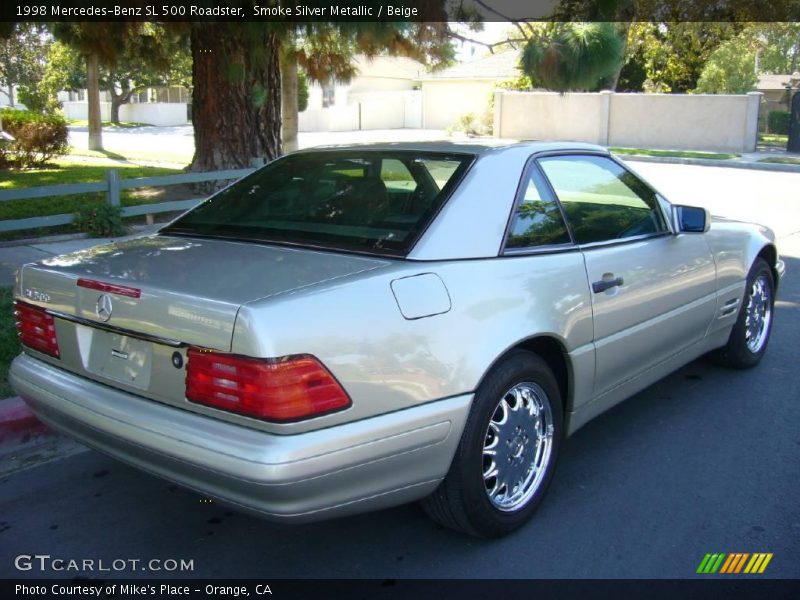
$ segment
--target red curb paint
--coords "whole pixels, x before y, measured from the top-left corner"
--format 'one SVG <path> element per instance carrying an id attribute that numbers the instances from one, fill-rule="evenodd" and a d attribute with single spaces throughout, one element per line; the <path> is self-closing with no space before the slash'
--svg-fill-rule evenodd
<path id="1" fill-rule="evenodd" d="M 8 398 L 10 399 L 0 400 L 0 446 L 12 441 L 18 441 L 27 436 L 31 436 L 47 431 L 46 426 L 42 422 L 38 420 L 24 401 L 20 398 Z"/>

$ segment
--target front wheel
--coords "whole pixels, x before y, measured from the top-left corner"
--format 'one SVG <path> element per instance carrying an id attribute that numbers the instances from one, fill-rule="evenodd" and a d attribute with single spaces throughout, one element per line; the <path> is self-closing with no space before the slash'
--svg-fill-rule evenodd
<path id="1" fill-rule="evenodd" d="M 754 262 L 748 275 L 745 294 L 736 322 L 726 345 L 711 354 L 711 358 L 716 362 L 725 366 L 741 369 L 753 367 L 758 364 L 765 353 L 771 332 L 774 307 L 774 280 L 772 272 L 766 261 L 759 257 Z"/>
<path id="2" fill-rule="evenodd" d="M 482 537 L 499 537 L 517 529 L 531 517 L 542 500 L 553 475 L 563 432 L 563 409 L 558 385 L 548 365 L 538 355 L 517 350 L 496 365 L 478 389 L 458 448 L 449 472 L 434 493 L 423 501 L 423 507 L 434 520 L 448 527 Z"/>

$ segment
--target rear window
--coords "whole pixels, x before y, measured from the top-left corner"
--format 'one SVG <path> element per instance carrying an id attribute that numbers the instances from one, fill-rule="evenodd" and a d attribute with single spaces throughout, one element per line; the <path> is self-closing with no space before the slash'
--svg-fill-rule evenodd
<path id="1" fill-rule="evenodd" d="M 251 240 L 398 255 L 405 255 L 445 200 L 471 162 L 474 156 L 402 151 L 393 152 L 363 151 L 331 152 L 296 153 L 273 162 L 222 191 L 175 221 L 160 232 Z"/>

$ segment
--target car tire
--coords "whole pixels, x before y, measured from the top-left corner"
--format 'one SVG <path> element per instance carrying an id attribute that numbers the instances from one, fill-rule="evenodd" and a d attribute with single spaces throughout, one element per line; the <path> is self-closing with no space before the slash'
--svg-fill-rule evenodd
<path id="1" fill-rule="evenodd" d="M 710 358 L 718 364 L 732 368 L 742 369 L 754 367 L 759 363 L 766 350 L 771 331 L 774 311 L 775 289 L 773 273 L 766 261 L 759 257 L 754 262 L 748 274 L 744 298 L 735 324 L 726 345 L 710 354 Z"/>
<path id="2" fill-rule="evenodd" d="M 438 487 L 422 504 L 428 515 L 441 525 L 482 538 L 494 538 L 508 534 L 522 526 L 533 514 L 543 499 L 554 472 L 563 435 L 563 412 L 561 394 L 555 377 L 545 361 L 536 354 L 520 350 L 512 352 L 493 368 L 478 388 L 458 447 L 448 473 Z"/>

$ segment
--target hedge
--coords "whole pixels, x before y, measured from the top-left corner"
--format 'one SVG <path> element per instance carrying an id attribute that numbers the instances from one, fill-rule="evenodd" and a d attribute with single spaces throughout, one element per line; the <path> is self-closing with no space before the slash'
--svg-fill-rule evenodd
<path id="1" fill-rule="evenodd" d="M 790 122 L 790 112 L 777 110 L 775 111 L 770 111 L 768 117 L 768 128 L 770 133 L 788 135 Z"/>

